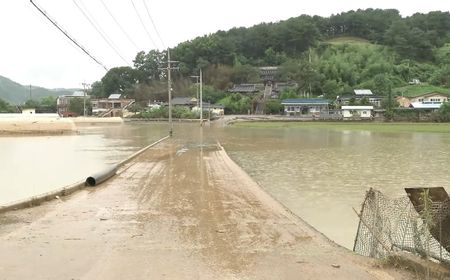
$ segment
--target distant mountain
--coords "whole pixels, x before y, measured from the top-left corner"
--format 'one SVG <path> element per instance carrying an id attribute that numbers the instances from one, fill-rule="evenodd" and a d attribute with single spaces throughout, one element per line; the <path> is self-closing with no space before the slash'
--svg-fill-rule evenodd
<path id="1" fill-rule="evenodd" d="M 27 100 L 30 99 L 30 87 L 22 85 L 0 75 L 0 98 L 8 103 L 17 105 L 22 104 Z M 48 96 L 56 97 L 60 95 L 70 94 L 80 89 L 48 89 L 40 87 L 35 86 L 31 86 L 31 95 L 32 99 L 41 99 Z"/>

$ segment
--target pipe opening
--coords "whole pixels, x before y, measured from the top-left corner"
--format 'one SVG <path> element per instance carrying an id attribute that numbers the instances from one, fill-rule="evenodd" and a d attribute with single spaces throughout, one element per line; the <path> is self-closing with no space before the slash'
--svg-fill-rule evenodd
<path id="1" fill-rule="evenodd" d="M 94 177 L 88 177 L 86 180 L 86 185 L 90 186 L 94 186 L 96 185 L 96 181 Z"/>

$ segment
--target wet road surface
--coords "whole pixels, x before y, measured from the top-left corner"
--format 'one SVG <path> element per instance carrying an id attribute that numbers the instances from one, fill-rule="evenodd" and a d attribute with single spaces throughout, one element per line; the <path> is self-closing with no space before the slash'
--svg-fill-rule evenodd
<path id="1" fill-rule="evenodd" d="M 98 187 L 85 189 L 69 197 L 64 197 L 34 208 L 18 210 L 0 215 L 0 279 L 413 279 L 405 272 L 380 267 L 372 260 L 357 256 L 345 249 L 335 245 L 269 196 L 238 166 L 232 161 L 218 143 L 209 140 L 175 137 L 150 149 L 123 167 L 115 177 Z"/>

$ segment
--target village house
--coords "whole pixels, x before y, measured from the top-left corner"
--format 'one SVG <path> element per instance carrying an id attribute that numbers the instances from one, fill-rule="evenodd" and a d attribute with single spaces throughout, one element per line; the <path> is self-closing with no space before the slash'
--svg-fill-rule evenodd
<path id="1" fill-rule="evenodd" d="M 174 97 L 173 99 L 172 97 L 171 104 L 173 106 L 183 106 L 188 107 L 191 109 L 195 106 L 197 106 L 199 102 L 195 97 Z"/>
<path id="2" fill-rule="evenodd" d="M 371 119 L 373 116 L 373 112 L 374 106 L 342 106 L 341 109 L 343 119 Z"/>
<path id="3" fill-rule="evenodd" d="M 208 113 L 212 116 L 220 116 L 224 115 L 224 106 L 219 104 L 211 104 L 208 102 L 203 102 L 202 105 L 203 112 L 210 112 Z M 192 109 L 192 111 L 196 111 L 196 112 L 200 111 L 200 106 L 194 106 Z"/>
<path id="4" fill-rule="evenodd" d="M 136 100 L 132 99 L 123 98 L 121 94 L 111 94 L 108 98 L 92 99 L 91 101 L 93 114 L 104 117 L 112 117 L 123 116 L 123 111 L 133 104 Z"/>
<path id="5" fill-rule="evenodd" d="M 284 106 L 284 114 L 288 116 L 308 116 L 326 114 L 328 115 L 329 111 L 329 107 L 330 101 L 323 99 L 316 98 L 314 99 L 288 99 L 282 100 L 281 104 Z"/>
<path id="6" fill-rule="evenodd" d="M 350 104 L 352 100 L 355 102 L 360 102 L 365 99 L 369 103 L 375 107 L 381 107 L 381 102 L 383 98 L 383 96 L 378 96 L 373 94 L 373 92 L 369 89 L 355 89 L 353 95 L 348 95 L 340 97 L 337 98 L 337 101 L 342 105 L 350 105 Z"/>
<path id="7" fill-rule="evenodd" d="M 432 109 L 438 109 L 445 102 L 449 102 L 449 94 L 447 94 L 436 92 L 429 92 L 431 93 L 426 93 L 414 96 L 408 97 L 404 96 L 400 96 L 396 98 L 397 101 L 400 105 L 400 107 L 409 108 Z"/>

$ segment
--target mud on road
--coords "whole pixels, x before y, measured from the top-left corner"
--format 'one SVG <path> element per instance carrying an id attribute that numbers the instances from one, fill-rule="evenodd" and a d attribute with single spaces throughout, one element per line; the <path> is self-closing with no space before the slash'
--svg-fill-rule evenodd
<path id="1" fill-rule="evenodd" d="M 188 140 L 175 137 L 150 149 L 123 167 L 115 177 L 98 187 L 85 189 L 69 197 L 64 197 L 34 208 L 18 210 L 0 215 L 0 279 L 412 279 L 413 275 L 403 271 L 380 267 L 376 261 L 359 256 L 331 242 L 269 196 L 238 166 L 231 160 L 219 144 L 211 142 L 205 144 L 197 139 Z"/>

